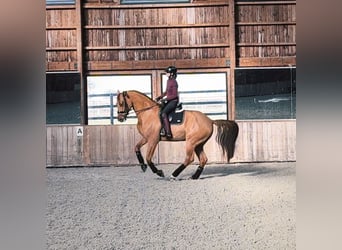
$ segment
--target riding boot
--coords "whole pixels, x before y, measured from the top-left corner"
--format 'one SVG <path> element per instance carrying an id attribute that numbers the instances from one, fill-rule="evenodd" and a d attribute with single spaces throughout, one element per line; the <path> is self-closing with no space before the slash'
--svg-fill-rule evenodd
<path id="1" fill-rule="evenodd" d="M 164 128 L 166 133 L 166 137 L 168 138 L 172 138 L 171 130 L 169 121 L 167 116 L 163 117 Z"/>
<path id="2" fill-rule="evenodd" d="M 164 123 L 161 114 L 160 116 L 160 121 L 162 126 L 160 132 L 160 136 L 165 136 L 166 135 L 164 127 Z"/>

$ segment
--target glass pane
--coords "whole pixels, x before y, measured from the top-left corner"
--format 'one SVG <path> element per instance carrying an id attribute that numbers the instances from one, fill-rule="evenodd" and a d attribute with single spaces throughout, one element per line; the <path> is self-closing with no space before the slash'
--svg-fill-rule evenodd
<path id="1" fill-rule="evenodd" d="M 71 4 L 75 4 L 75 0 L 46 0 L 46 4 L 49 5 L 64 5 Z"/>
<path id="2" fill-rule="evenodd" d="M 94 125 L 99 124 L 103 125 L 110 124 L 119 124 L 116 119 L 117 119 L 117 110 L 116 105 L 117 91 L 132 90 L 137 90 L 151 97 L 151 75 L 116 75 L 114 76 L 90 76 L 87 78 L 88 88 L 88 125 Z M 120 124 L 137 124 L 136 114 L 132 110 L 125 122 Z"/>
<path id="3" fill-rule="evenodd" d="M 286 68 L 274 68 L 252 69 L 237 69 L 235 73 L 235 90 L 236 112 L 236 119 L 292 119 L 296 118 L 296 68 L 292 67 Z"/>
<path id="4" fill-rule="evenodd" d="M 211 73 L 185 74 L 181 73 L 183 74 L 178 74 L 177 78 L 180 101 L 183 105 L 183 109 L 190 110 L 197 110 L 202 112 L 212 119 L 227 119 L 227 111 L 226 84 L 226 80 L 227 78 L 226 73 Z M 163 73 L 162 80 L 162 86 L 164 92 L 166 87 L 167 76 Z"/>
<path id="5" fill-rule="evenodd" d="M 46 76 L 46 124 L 80 124 L 80 73 L 47 73 Z"/>

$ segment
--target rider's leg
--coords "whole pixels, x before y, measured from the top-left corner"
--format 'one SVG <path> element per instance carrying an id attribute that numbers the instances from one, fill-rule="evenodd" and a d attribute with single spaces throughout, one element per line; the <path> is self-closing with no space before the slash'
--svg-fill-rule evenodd
<path id="1" fill-rule="evenodd" d="M 165 133 L 166 133 L 166 137 L 171 138 L 172 138 L 171 130 L 169 121 L 168 116 L 165 112 L 164 114 L 163 112 L 162 117 L 164 125 Z"/>
<path id="2" fill-rule="evenodd" d="M 168 116 L 171 112 L 175 110 L 178 102 L 177 100 L 171 100 L 173 101 L 169 101 L 161 112 L 161 114 L 164 130 L 165 128 L 166 135 L 168 138 L 172 138 L 172 135 L 170 125 L 168 118 Z"/>
<path id="3" fill-rule="evenodd" d="M 165 136 L 166 134 L 165 135 L 164 123 L 162 118 L 162 114 L 163 110 L 162 108 L 159 113 L 159 117 L 161 124 L 160 136 Z"/>

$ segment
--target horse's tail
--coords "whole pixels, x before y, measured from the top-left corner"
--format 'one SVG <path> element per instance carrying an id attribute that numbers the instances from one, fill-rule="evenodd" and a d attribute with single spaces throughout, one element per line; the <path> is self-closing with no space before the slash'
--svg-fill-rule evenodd
<path id="1" fill-rule="evenodd" d="M 216 120 L 212 122 L 218 127 L 217 131 L 216 140 L 217 142 L 221 147 L 224 155 L 226 155 L 228 159 L 228 162 L 233 157 L 235 149 L 235 143 L 239 132 L 239 128 L 236 122 L 231 120 Z"/>

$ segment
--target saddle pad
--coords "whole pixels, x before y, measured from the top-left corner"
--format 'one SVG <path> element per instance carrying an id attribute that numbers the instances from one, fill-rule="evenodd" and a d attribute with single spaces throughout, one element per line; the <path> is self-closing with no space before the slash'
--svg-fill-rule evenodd
<path id="1" fill-rule="evenodd" d="M 183 109 L 182 111 L 172 112 L 169 114 L 169 118 L 170 124 L 179 124 L 183 123 L 184 111 Z"/>

